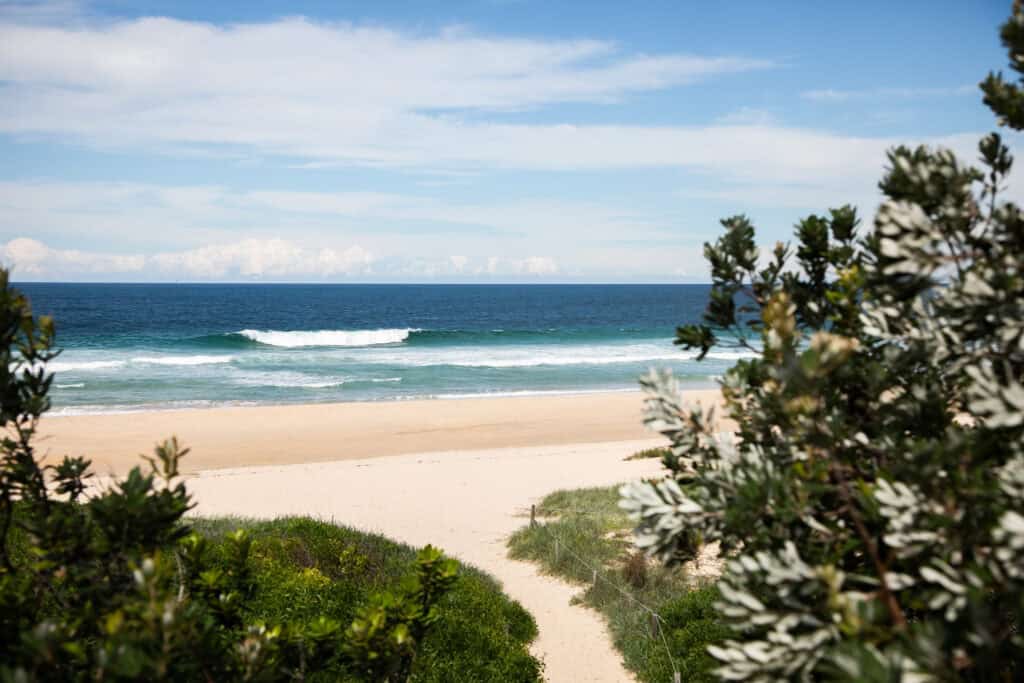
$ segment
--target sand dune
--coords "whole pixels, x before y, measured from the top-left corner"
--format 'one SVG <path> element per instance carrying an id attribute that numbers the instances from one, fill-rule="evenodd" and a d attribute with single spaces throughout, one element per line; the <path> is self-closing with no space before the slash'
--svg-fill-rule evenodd
<path id="1" fill-rule="evenodd" d="M 624 460 L 636 450 L 664 443 L 641 427 L 640 393 L 573 396 L 239 408 L 117 415 L 52 418 L 44 423 L 45 446 L 52 454 L 81 453 L 94 457 L 100 471 L 123 472 L 162 435 L 176 434 L 194 449 L 187 459 L 188 487 L 198 504 L 194 514 L 270 518 L 283 515 L 306 515 L 380 533 L 418 547 L 430 543 L 498 577 L 509 595 L 523 604 L 536 617 L 540 634 L 532 649 L 545 661 L 549 681 L 631 681 L 611 643 L 604 622 L 594 611 L 569 604 L 577 588 L 539 573 L 534 565 L 507 558 L 506 537 L 526 522 L 529 505 L 555 489 L 608 485 L 661 473 L 658 460 Z M 715 402 L 718 392 L 692 392 L 692 400 Z"/>

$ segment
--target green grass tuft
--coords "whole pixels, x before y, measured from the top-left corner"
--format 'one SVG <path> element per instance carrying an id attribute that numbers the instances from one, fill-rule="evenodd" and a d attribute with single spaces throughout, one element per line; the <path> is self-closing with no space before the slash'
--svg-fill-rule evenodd
<path id="1" fill-rule="evenodd" d="M 538 562 L 545 571 L 584 586 L 579 601 L 602 612 L 608 622 L 615 646 L 622 652 L 627 667 L 636 673 L 640 680 L 655 683 L 672 680 L 672 667 L 661 639 L 650 636 L 650 617 L 629 596 L 652 608 L 662 616 L 665 639 L 684 681 L 712 681 L 711 672 L 717 664 L 706 651 L 707 645 L 719 642 L 728 636 L 728 630 L 718 619 L 713 606 L 718 593 L 714 585 L 694 586 L 692 580 L 679 570 L 666 568 L 650 561 L 641 569 L 632 547 L 630 518 L 619 507 L 618 486 L 553 492 L 537 505 L 538 528 L 523 527 L 509 541 L 510 557 Z M 594 584 L 591 567 L 599 567 L 604 579 Z M 555 538 L 560 546 L 556 557 Z M 636 579 L 642 572 L 643 582 Z"/>
<path id="2" fill-rule="evenodd" d="M 670 449 L 667 447 L 658 447 L 641 450 L 626 458 L 626 460 L 634 460 L 654 458 L 661 459 L 670 453 Z"/>

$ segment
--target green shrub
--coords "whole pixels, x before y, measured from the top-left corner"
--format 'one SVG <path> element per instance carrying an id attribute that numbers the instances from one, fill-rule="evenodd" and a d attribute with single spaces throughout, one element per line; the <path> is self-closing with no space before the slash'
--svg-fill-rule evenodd
<path id="1" fill-rule="evenodd" d="M 36 456 L 32 440 L 40 417 L 49 407 L 47 362 L 53 358 L 53 322 L 34 318 L 27 300 L 9 286 L 7 273 L 0 270 L 0 420 L 6 433 L 0 445 L 0 681 L 238 680 L 243 681 L 314 680 L 426 681 L 461 680 L 538 681 L 540 667 L 523 646 L 535 634 L 531 617 L 503 597 L 491 581 L 473 571 L 458 577 L 458 565 L 429 546 L 417 553 L 379 538 L 303 519 L 249 524 L 229 532 L 225 522 L 199 521 L 194 531 L 183 517 L 193 504 L 179 476 L 179 462 L 187 453 L 174 438 L 157 447 L 146 468 L 136 467 L 123 479 L 89 490 L 90 464 L 82 458 L 67 458 L 55 465 L 43 465 Z"/>
<path id="2" fill-rule="evenodd" d="M 725 235 L 704 249 L 715 281 L 703 324 L 679 327 L 676 343 L 702 352 L 729 340 L 758 354 L 726 373 L 722 393 L 738 428 L 735 440 L 718 438 L 707 413 L 686 408 L 671 374 L 654 372 L 642 382 L 648 393 L 645 421 L 671 440 L 667 479 L 624 486 L 624 506 L 636 516 L 638 543 L 668 563 L 690 559 L 705 542 L 718 541 L 731 558 L 718 585 L 717 611 L 732 629 L 728 641 L 709 648 L 723 680 L 1012 681 L 1024 676 L 1024 306 L 1024 216 L 1001 196 L 1013 160 L 998 135 L 990 134 L 978 145 L 983 171 L 964 165 L 946 150 L 896 148 L 880 187 L 885 196 L 872 230 L 861 237 L 856 212 L 848 206 L 799 222 L 794 265 L 788 245 L 779 244 L 762 263 L 751 222 L 743 215 L 724 220 Z M 983 85 L 988 103 L 1013 128 L 1024 128 L 1024 91 L 992 75 Z M 1018 2 L 1002 33 L 1015 70 L 1024 73 L 1024 8 Z"/>
<path id="3" fill-rule="evenodd" d="M 718 665 L 708 652 L 708 646 L 722 644 L 731 632 L 715 608 L 714 603 L 719 597 L 717 589 L 712 585 L 684 592 L 676 598 L 668 600 L 659 606 L 658 613 L 662 618 L 665 635 L 675 658 L 675 662 L 685 681 L 699 682 L 716 680 L 713 672 Z M 653 658 L 644 680 L 656 681 L 671 680 L 672 671 L 663 664 L 663 658 Z"/>
<path id="4" fill-rule="evenodd" d="M 411 548 L 375 535 L 304 518 L 281 518 L 269 522 L 237 519 L 194 520 L 195 529 L 217 546 L 232 529 L 243 528 L 252 538 L 251 558 L 256 589 L 247 604 L 252 617 L 270 623 L 306 620 L 322 615 L 347 623 L 372 592 L 383 590 L 401 580 L 417 555 Z M 418 681 L 538 681 L 540 663 L 528 653 L 527 646 L 537 635 L 534 619 L 519 604 L 506 598 L 494 580 L 476 569 L 463 566 L 458 581 L 438 603 L 438 621 L 418 646 L 414 679 Z"/>

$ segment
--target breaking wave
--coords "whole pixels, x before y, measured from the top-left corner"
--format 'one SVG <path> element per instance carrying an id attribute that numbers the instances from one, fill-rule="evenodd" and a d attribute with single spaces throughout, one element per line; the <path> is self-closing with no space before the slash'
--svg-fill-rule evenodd
<path id="1" fill-rule="evenodd" d="M 410 328 L 400 329 L 355 330 L 318 330 L 312 331 L 242 330 L 236 334 L 257 343 L 270 346 L 290 348 L 307 347 L 358 347 L 401 343 L 409 338 L 410 334 L 420 330 Z"/>

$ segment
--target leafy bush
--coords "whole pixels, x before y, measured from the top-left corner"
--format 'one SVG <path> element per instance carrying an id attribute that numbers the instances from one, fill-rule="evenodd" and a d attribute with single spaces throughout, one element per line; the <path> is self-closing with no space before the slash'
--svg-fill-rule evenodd
<path id="1" fill-rule="evenodd" d="M 730 633 L 714 606 L 719 594 L 715 586 L 705 586 L 700 588 L 683 592 L 677 597 L 667 601 L 658 608 L 666 638 L 675 658 L 682 680 L 695 683 L 715 680 L 713 672 L 718 664 L 707 651 L 708 647 L 724 642 Z M 666 681 L 671 679 L 672 671 L 667 665 L 655 658 L 651 661 L 645 680 L 656 681 Z"/>
<path id="2" fill-rule="evenodd" d="M 284 623 L 309 620 L 321 615 L 348 624 L 372 593 L 385 590 L 401 581 L 416 558 L 415 551 L 384 537 L 305 518 L 281 518 L 270 521 L 234 519 L 194 519 L 194 529 L 210 541 L 216 553 L 223 552 L 227 536 L 242 527 L 252 540 L 250 563 L 255 588 L 246 605 L 248 613 L 267 623 Z M 458 582 L 438 601 L 438 620 L 417 647 L 413 680 L 422 682 L 469 681 L 536 681 L 539 677 L 539 664 L 526 649 L 537 633 L 533 618 L 517 603 L 504 596 L 495 581 L 475 568 L 462 566 Z M 334 680 L 332 675 L 319 678 Z"/>
<path id="3" fill-rule="evenodd" d="M 623 505 L 638 519 L 637 543 L 667 562 L 683 561 L 711 540 L 732 556 L 718 587 L 717 611 L 732 628 L 732 640 L 710 649 L 725 680 L 831 679 L 865 681 L 1010 681 L 1024 677 L 1024 341 L 1024 220 L 1018 207 L 1000 198 L 1013 158 L 996 133 L 979 143 L 982 171 L 962 164 L 947 150 L 895 148 L 880 187 L 885 196 L 870 232 L 861 236 L 856 212 L 847 206 L 797 224 L 795 253 L 780 243 L 762 264 L 751 222 L 741 215 L 723 221 L 725 235 L 704 249 L 715 281 L 704 324 L 679 327 L 676 343 L 706 353 L 725 331 L 760 357 L 737 364 L 721 382 L 728 412 L 739 426 L 734 442 L 715 438 L 710 413 L 685 408 L 671 374 L 654 372 L 642 382 L 647 392 L 646 422 L 671 440 L 667 480 L 625 486 Z M 1024 128 L 1024 92 L 993 74 L 983 84 L 987 103 L 1014 129 Z M 1018 2 L 1002 34 L 1014 69 L 1024 74 L 1024 12 Z"/>
<path id="4" fill-rule="evenodd" d="M 157 447 L 146 468 L 136 467 L 123 479 L 90 488 L 89 461 L 69 457 L 55 465 L 42 465 L 31 442 L 41 415 L 49 408 L 47 362 L 53 358 L 53 322 L 33 316 L 28 301 L 9 286 L 7 273 L 0 270 L 0 418 L 6 433 L 0 445 L 0 681 L 232 680 L 251 681 L 302 680 L 447 680 L 468 661 L 445 655 L 444 648 L 468 646 L 495 653 L 494 661 L 472 661 L 468 675 L 493 680 L 538 680 L 538 664 L 521 646 L 534 635 L 532 620 L 516 604 L 494 601 L 495 587 L 479 577 L 457 587 L 457 564 L 428 545 L 413 560 L 413 573 L 400 581 L 392 552 L 365 542 L 367 537 L 308 521 L 287 521 L 205 536 L 192 530 L 182 518 L 192 505 L 177 468 L 187 452 L 173 438 Z M 492 618 L 495 629 L 473 629 L 470 615 L 448 603 L 454 591 Z M 389 584 L 367 597 L 363 577 L 386 576 Z"/>

